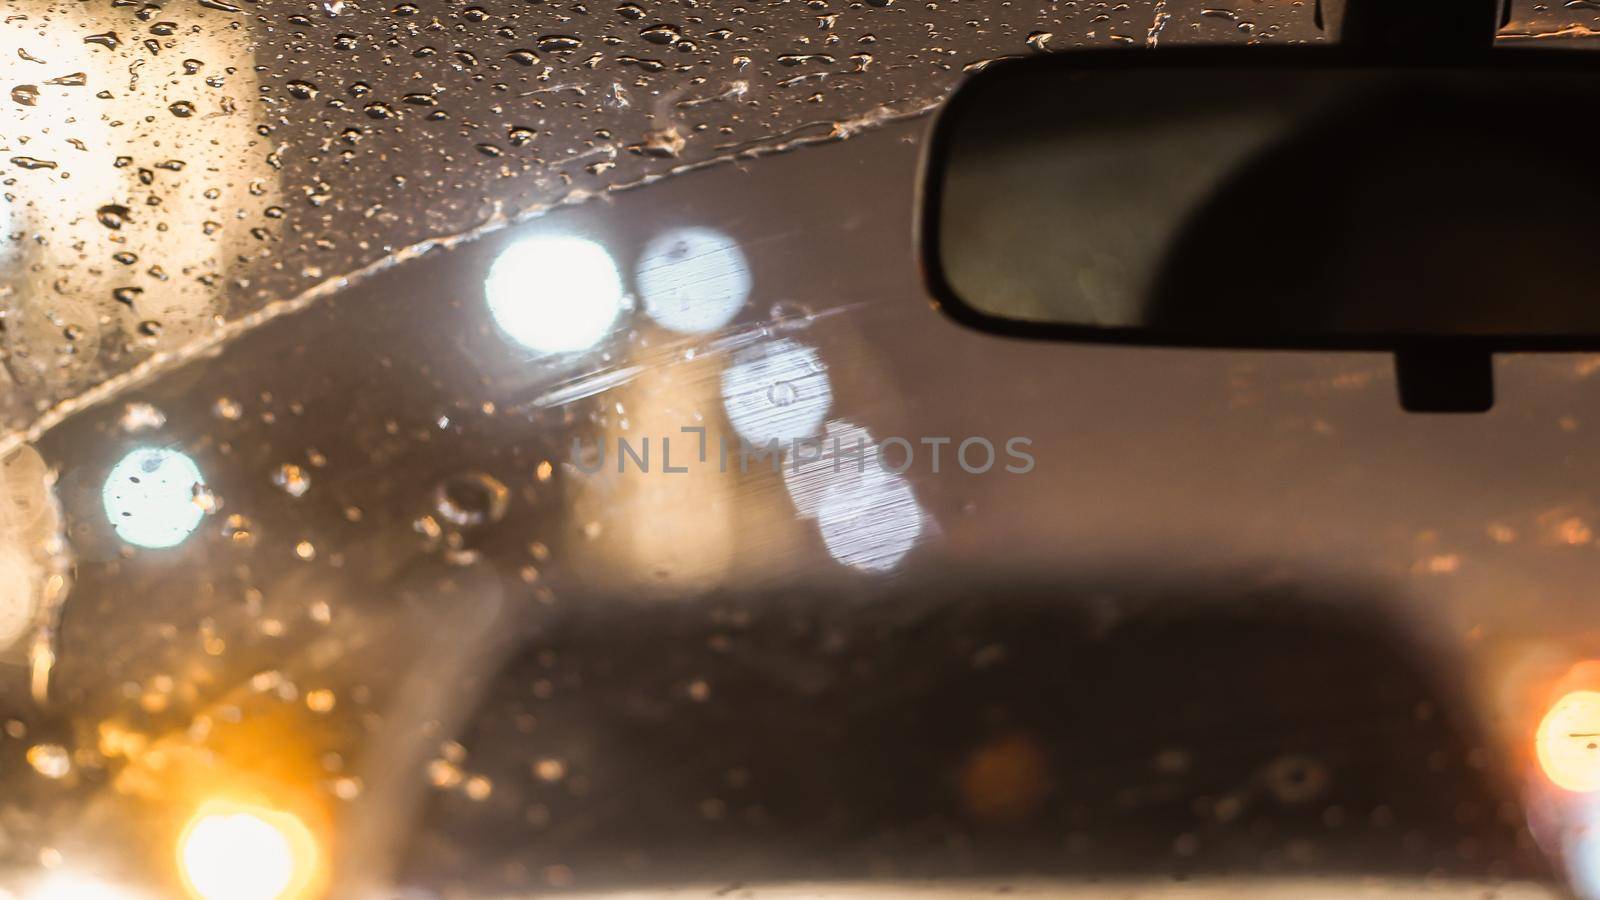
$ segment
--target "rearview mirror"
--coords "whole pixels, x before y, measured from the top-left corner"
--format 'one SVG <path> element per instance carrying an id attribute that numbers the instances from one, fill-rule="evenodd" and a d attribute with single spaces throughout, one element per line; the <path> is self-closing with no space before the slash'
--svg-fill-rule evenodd
<path id="1" fill-rule="evenodd" d="M 1582 164 L 1593 131 L 1585 111 L 1600 94 L 1600 69 L 1586 52 L 1505 49 L 1483 54 L 1482 61 L 1375 64 L 1333 47 L 1089 51 L 995 63 L 964 83 L 936 121 L 925 161 L 919 240 L 926 277 L 938 305 L 965 324 L 993 332 L 1083 341 L 1205 347 L 1380 350 L 1399 354 L 1402 398 L 1411 410 L 1484 410 L 1492 403 L 1488 356 L 1496 351 L 1600 350 L 1600 288 L 1589 266 L 1600 238 L 1600 183 Z"/>

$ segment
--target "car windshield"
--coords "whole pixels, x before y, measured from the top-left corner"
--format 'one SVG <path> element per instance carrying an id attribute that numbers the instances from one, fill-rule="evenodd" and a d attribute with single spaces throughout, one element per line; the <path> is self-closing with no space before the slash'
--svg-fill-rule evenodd
<path id="1" fill-rule="evenodd" d="M 1004 57 L 1101 47 L 1324 42 L 1314 3 L 1297 0 L 783 0 L 372 2 L 365 0 L 9 0 L 0 19 L 0 498 L 0 897 L 67 898 L 966 897 L 989 893 L 1082 897 L 1599 896 L 1600 661 L 1591 587 L 1600 569 L 1597 357 L 1517 355 L 1499 361 L 1503 405 L 1483 417 L 1405 416 L 1384 355 L 1163 350 L 1018 342 L 968 331 L 929 306 L 909 228 L 928 117 L 966 74 Z M 1582 46 L 1600 27 L 1600 6 L 1518 2 L 1499 40 Z"/>

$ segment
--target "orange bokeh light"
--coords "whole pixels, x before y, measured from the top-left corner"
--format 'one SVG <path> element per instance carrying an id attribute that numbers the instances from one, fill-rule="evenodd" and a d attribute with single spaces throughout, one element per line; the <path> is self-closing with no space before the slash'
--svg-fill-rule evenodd
<path id="1" fill-rule="evenodd" d="M 1535 749 L 1541 770 L 1556 786 L 1572 792 L 1587 793 L 1600 790 L 1600 691 L 1576 690 L 1563 695 L 1552 705 L 1539 724 L 1535 736 Z"/>

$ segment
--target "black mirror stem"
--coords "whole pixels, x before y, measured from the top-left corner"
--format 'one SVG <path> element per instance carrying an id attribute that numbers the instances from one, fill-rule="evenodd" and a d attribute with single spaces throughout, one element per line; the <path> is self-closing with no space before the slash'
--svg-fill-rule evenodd
<path id="1" fill-rule="evenodd" d="M 1497 31 L 1510 19 L 1510 0 L 1319 0 L 1316 12 L 1319 26 L 1337 32 L 1339 44 L 1354 53 L 1391 62 L 1445 62 L 1476 57 L 1492 49 Z M 1493 355 L 1484 349 L 1456 347 L 1443 342 L 1425 343 L 1398 351 L 1394 359 L 1401 406 L 1409 412 L 1456 413 L 1483 413 L 1494 405 Z"/>
<path id="2" fill-rule="evenodd" d="M 1382 56 L 1395 61 L 1450 57 L 1481 53 L 1491 48 L 1498 30 L 1510 20 L 1511 0 L 1318 0 L 1316 13 L 1319 26 L 1336 34 L 1340 44 L 1360 53 Z"/>
<path id="3" fill-rule="evenodd" d="M 1493 354 L 1480 349 L 1452 347 L 1449 343 L 1441 342 L 1396 351 L 1395 368 L 1402 409 L 1414 413 L 1485 413 L 1494 406 Z"/>

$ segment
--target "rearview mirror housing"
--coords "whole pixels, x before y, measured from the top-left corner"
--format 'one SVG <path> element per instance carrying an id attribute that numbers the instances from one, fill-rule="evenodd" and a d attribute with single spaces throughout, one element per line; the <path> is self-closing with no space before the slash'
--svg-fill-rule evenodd
<path id="1" fill-rule="evenodd" d="M 1600 291 L 1590 273 L 1600 184 L 1577 173 L 1573 159 L 1593 133 L 1580 112 L 1600 93 L 1600 66 L 1585 52 L 1514 48 L 1406 62 L 1322 46 L 1081 51 L 994 63 L 964 82 L 938 117 L 926 148 L 917 240 L 928 287 L 941 309 L 960 322 L 988 332 L 1052 339 L 1166 346 L 1395 352 L 1403 404 L 1416 411 L 1481 411 L 1493 404 L 1490 354 L 1501 352 L 1600 350 Z"/>

